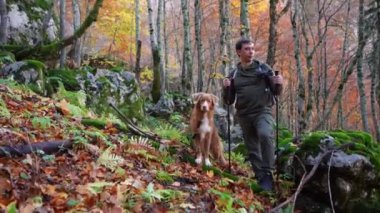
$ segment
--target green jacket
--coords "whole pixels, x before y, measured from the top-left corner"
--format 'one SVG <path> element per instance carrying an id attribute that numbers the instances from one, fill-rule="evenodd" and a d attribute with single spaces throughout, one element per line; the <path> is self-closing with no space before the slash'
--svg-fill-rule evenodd
<path id="1" fill-rule="evenodd" d="M 237 68 L 230 73 L 228 77 L 231 81 L 231 86 L 223 90 L 223 98 L 226 104 L 233 104 L 236 100 L 235 106 L 238 116 L 243 116 L 249 114 L 271 112 L 271 107 L 274 103 L 274 96 L 272 92 L 273 90 L 270 85 L 269 76 L 273 76 L 272 69 L 266 64 L 260 62 L 255 59 L 252 64 L 246 69 L 242 68 L 240 64 L 241 63 L 237 64 Z"/>

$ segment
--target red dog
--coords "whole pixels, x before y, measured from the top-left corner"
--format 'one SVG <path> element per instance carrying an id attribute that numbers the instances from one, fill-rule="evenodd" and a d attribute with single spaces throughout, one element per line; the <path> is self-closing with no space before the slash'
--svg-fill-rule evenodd
<path id="1" fill-rule="evenodd" d="M 192 95 L 195 104 L 193 108 L 190 120 L 190 125 L 192 133 L 195 135 L 195 140 L 194 147 L 197 154 L 196 163 L 199 164 L 203 163 L 208 166 L 212 165 L 209 158 L 210 151 L 211 149 L 211 153 L 216 160 L 219 160 L 222 165 L 226 165 L 226 161 L 223 155 L 223 145 L 219 138 L 218 131 L 214 124 L 214 108 L 217 103 L 218 99 L 214 94 L 202 93 L 196 93 Z"/>

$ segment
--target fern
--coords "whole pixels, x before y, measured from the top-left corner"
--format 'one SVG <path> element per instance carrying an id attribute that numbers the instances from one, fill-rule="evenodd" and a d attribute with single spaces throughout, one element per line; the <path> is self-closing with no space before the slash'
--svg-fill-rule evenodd
<path id="1" fill-rule="evenodd" d="M 113 186 L 114 184 L 115 183 L 105 182 L 93 182 L 95 183 L 91 183 L 87 184 L 87 186 L 88 190 L 94 194 L 98 194 L 102 192 L 104 187 L 109 186 Z"/>
<path id="2" fill-rule="evenodd" d="M 46 129 L 50 127 L 51 126 L 51 122 L 50 117 L 36 117 L 31 120 L 33 121 L 31 121 L 34 128 Z"/>
<path id="3" fill-rule="evenodd" d="M 172 176 L 168 173 L 165 171 L 158 171 L 156 175 L 156 179 L 159 181 L 164 182 L 168 184 L 170 184 L 174 182 L 174 180 Z"/>
<path id="4" fill-rule="evenodd" d="M 217 204 L 220 206 L 223 211 L 221 212 L 236 213 L 240 212 L 240 210 L 238 209 L 233 208 L 233 204 L 235 203 L 243 207 L 244 207 L 244 203 L 240 200 L 239 199 L 235 199 L 230 193 L 226 192 L 222 192 L 214 189 L 210 189 L 209 192 L 218 196 Z"/>
<path id="5" fill-rule="evenodd" d="M 98 164 L 106 167 L 113 171 L 118 167 L 118 165 L 124 162 L 124 159 L 121 157 L 111 153 L 111 148 L 108 148 L 101 154 L 97 161 Z"/>
<path id="6" fill-rule="evenodd" d="M 164 189 L 156 191 L 162 196 L 162 200 L 165 202 L 169 202 L 170 201 L 175 200 L 177 201 L 182 199 L 184 195 L 181 191 L 169 189 Z"/>
<path id="7" fill-rule="evenodd" d="M 185 137 L 184 136 L 179 129 L 176 128 L 169 124 L 165 124 L 160 126 L 154 131 L 163 138 L 176 141 L 183 141 Z"/>
<path id="8" fill-rule="evenodd" d="M 157 191 L 154 190 L 154 186 L 153 183 L 149 183 L 146 189 L 141 195 L 144 200 L 149 203 L 153 203 L 157 201 L 161 201 L 162 197 L 163 198 L 161 194 Z"/>
<path id="9" fill-rule="evenodd" d="M 242 153 L 238 152 L 231 152 L 231 160 L 235 161 L 236 162 L 240 165 L 245 163 L 245 157 Z"/>
<path id="10" fill-rule="evenodd" d="M 129 141 L 130 143 L 131 144 L 135 146 L 136 147 L 142 147 L 150 149 L 153 149 L 153 147 L 148 138 L 140 137 L 131 137 Z"/>

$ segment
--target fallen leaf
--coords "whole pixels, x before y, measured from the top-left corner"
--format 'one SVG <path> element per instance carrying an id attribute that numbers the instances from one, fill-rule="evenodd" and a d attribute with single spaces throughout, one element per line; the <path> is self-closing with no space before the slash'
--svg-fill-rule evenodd
<path id="1" fill-rule="evenodd" d="M 211 170 L 210 170 L 206 172 L 206 174 L 209 178 L 213 178 L 214 176 L 214 172 Z"/>
<path id="2" fill-rule="evenodd" d="M 178 187 L 182 184 L 181 183 L 176 181 L 177 182 L 174 182 L 170 185 L 177 187 Z"/>
<path id="3" fill-rule="evenodd" d="M 186 208 L 189 209 L 195 209 L 196 208 L 193 204 L 189 203 L 184 203 L 180 204 L 180 207 L 186 209 Z"/>
<path id="4" fill-rule="evenodd" d="M 70 111 L 68 107 L 68 104 L 65 99 L 62 99 L 59 104 L 59 107 L 63 115 L 69 115 L 70 113 Z"/>

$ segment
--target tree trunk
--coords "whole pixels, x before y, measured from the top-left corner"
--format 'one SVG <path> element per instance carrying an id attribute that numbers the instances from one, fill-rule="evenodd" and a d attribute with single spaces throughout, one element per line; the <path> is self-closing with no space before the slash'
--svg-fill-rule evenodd
<path id="1" fill-rule="evenodd" d="M 356 54 L 358 55 L 357 66 L 357 81 L 360 98 L 360 108 L 362 120 L 362 123 L 364 131 L 369 132 L 367 109 L 365 108 L 367 107 L 365 91 L 365 86 L 363 82 L 363 71 L 362 67 L 363 63 L 363 49 L 358 49 Z M 364 5 L 364 0 L 360 0 L 359 3 L 359 10 L 358 31 L 358 42 L 359 44 L 363 42 L 364 36 Z"/>
<path id="2" fill-rule="evenodd" d="M 83 34 L 81 44 L 82 44 L 81 47 L 81 58 L 84 58 L 85 54 L 85 48 L 88 35 L 88 32 L 87 31 Z M 86 5 L 85 16 L 88 17 L 90 10 L 90 3 L 89 1 L 91 0 L 86 0 Z"/>
<path id="3" fill-rule="evenodd" d="M 232 27 L 231 20 L 231 4 L 229 0 L 226 0 L 225 4 L 226 6 L 226 12 L 225 10 L 227 25 L 226 34 L 226 38 L 227 44 L 226 42 L 227 48 L 227 54 L 228 58 L 227 63 L 228 72 L 232 69 L 235 64 L 234 57 L 235 59 L 235 50 L 232 46 L 232 38 L 231 31 Z"/>
<path id="4" fill-rule="evenodd" d="M 72 0 L 73 14 L 73 21 L 74 31 L 78 30 L 80 26 L 81 17 L 79 3 L 78 5 L 78 0 Z M 74 42 L 74 53 L 73 58 L 76 65 L 76 66 L 80 67 L 81 63 L 81 38 L 77 38 Z"/>
<path id="5" fill-rule="evenodd" d="M 197 91 L 198 92 L 202 92 L 203 90 L 203 76 L 204 68 L 204 57 L 203 46 L 201 36 L 202 35 L 201 30 L 202 17 L 201 0 L 196 0 L 194 1 L 195 13 L 194 17 L 195 19 L 195 37 L 197 49 L 198 72 Z"/>
<path id="6" fill-rule="evenodd" d="M 161 96 L 161 89 L 160 82 L 161 84 L 160 75 L 160 70 L 161 56 L 159 47 L 157 43 L 155 34 L 153 26 L 153 11 L 151 3 L 151 0 L 147 0 L 148 7 L 149 25 L 150 38 L 151 46 L 153 61 L 153 83 L 151 92 L 152 98 L 154 103 L 157 103 Z"/>
<path id="7" fill-rule="evenodd" d="M 267 58 L 266 62 L 269 66 L 273 67 L 275 63 L 275 61 L 276 45 L 278 40 L 277 31 L 277 27 L 278 19 L 277 15 L 276 8 L 278 1 L 279 0 L 270 0 L 269 13 L 270 19 L 269 30 L 268 49 Z"/>
<path id="8" fill-rule="evenodd" d="M 136 56 L 135 71 L 136 79 L 139 85 L 141 86 L 140 73 L 140 68 L 141 50 L 140 29 L 140 0 L 135 0 L 135 26 L 136 30 L 135 34 Z"/>
<path id="9" fill-rule="evenodd" d="M 141 47 L 142 43 L 141 40 L 138 40 L 137 42 L 137 46 L 136 48 L 137 50 L 136 54 L 136 58 L 135 71 L 136 79 L 140 87 L 141 87 L 141 72 L 140 67 L 141 51 Z"/>
<path id="10" fill-rule="evenodd" d="M 191 47 L 190 34 L 190 28 L 189 15 L 188 4 L 187 0 L 181 0 L 181 7 L 183 16 L 184 38 L 183 64 L 182 69 L 183 69 L 182 73 L 183 73 L 181 85 L 182 85 L 182 91 L 184 95 L 190 95 L 193 91 L 193 86 L 192 65 Z"/>
<path id="11" fill-rule="evenodd" d="M 376 0 L 377 14 L 377 23 L 378 23 L 376 28 L 377 30 L 376 34 L 377 34 L 376 44 L 377 57 L 378 55 L 377 60 L 376 66 L 377 74 L 377 75 L 380 79 L 380 23 L 379 25 L 380 19 L 380 0 Z M 380 108 L 380 83 L 377 84 L 376 92 L 377 96 L 377 100 L 378 108 Z"/>
<path id="12" fill-rule="evenodd" d="M 65 32 L 65 26 L 66 8 L 66 0 L 60 0 L 60 39 L 63 40 L 64 40 Z M 62 68 L 65 66 L 66 56 L 66 49 L 65 47 L 61 49 L 60 58 L 60 68 Z"/>
<path id="13" fill-rule="evenodd" d="M 306 30 L 306 17 L 302 15 L 301 21 L 302 19 L 301 24 L 302 34 L 305 42 L 304 45 L 306 57 L 306 61 L 307 79 L 307 97 L 305 113 L 305 119 L 306 129 L 310 121 L 313 108 L 314 92 L 314 81 L 313 76 L 314 78 L 313 71 L 314 73 L 313 60 L 313 55 L 314 53 L 310 51 L 310 43 Z"/>
<path id="14" fill-rule="evenodd" d="M 169 46 L 168 42 L 167 23 L 167 9 L 166 5 L 167 1 L 165 0 L 163 0 L 163 31 L 164 49 L 164 62 L 165 66 L 164 66 L 162 83 L 163 84 L 166 92 L 169 88 L 168 87 L 168 79 L 169 61 Z"/>
<path id="15" fill-rule="evenodd" d="M 165 0 L 158 0 L 157 11 L 156 23 L 157 29 L 157 45 L 159 50 L 160 58 L 160 93 L 163 94 L 164 94 L 166 89 L 165 87 L 164 78 L 165 80 L 164 60 L 162 60 L 163 56 L 162 52 L 163 46 L 161 30 L 162 17 L 163 5 L 163 1 Z"/>
<path id="16" fill-rule="evenodd" d="M 294 54 L 296 62 L 296 66 L 298 81 L 297 107 L 297 128 L 296 136 L 302 134 L 306 127 L 305 116 L 305 96 L 306 98 L 305 89 L 305 82 L 303 73 L 302 68 L 302 64 L 300 52 L 300 43 L 299 34 L 297 26 L 298 21 L 299 17 L 298 18 L 299 9 L 298 0 L 294 0 L 293 5 L 293 9 L 290 14 L 291 18 L 293 36 L 294 44 Z"/>
<path id="17" fill-rule="evenodd" d="M 227 15 L 227 4 L 230 2 L 227 0 L 219 0 L 219 6 L 220 26 L 221 30 L 220 39 L 220 50 L 219 55 L 222 63 L 221 66 L 220 71 L 223 76 L 226 76 L 228 73 L 227 65 L 228 61 L 227 48 L 227 34 L 229 22 L 229 18 Z M 216 92 L 220 90 L 216 88 Z"/>
<path id="18" fill-rule="evenodd" d="M 372 119 L 374 126 L 374 131 L 376 138 L 377 141 L 380 141 L 380 127 L 378 118 L 378 114 L 376 108 L 376 87 L 379 81 L 379 77 L 376 69 L 378 61 L 378 59 L 380 56 L 379 51 L 378 53 L 377 48 L 376 34 L 374 37 L 373 46 L 373 50 L 371 60 L 369 65 L 371 72 L 371 78 L 370 99 L 370 103 Z"/>
<path id="19" fill-rule="evenodd" d="M 250 26 L 248 8 L 248 0 L 241 0 L 240 2 L 241 6 L 240 11 L 240 24 L 241 28 L 240 29 L 240 33 L 241 37 L 251 39 Z"/>
<path id="20" fill-rule="evenodd" d="M 276 50 L 278 39 L 277 25 L 279 20 L 289 9 L 291 4 L 291 0 L 288 0 L 285 7 L 284 6 L 283 10 L 278 13 L 277 13 L 276 9 L 278 2 L 278 0 L 270 0 L 269 12 L 270 18 L 269 32 L 268 47 L 268 51 L 266 63 L 272 67 L 275 65 L 276 61 L 275 56 L 276 58 Z"/>
<path id="21" fill-rule="evenodd" d="M 346 60 L 346 55 L 348 47 L 348 33 L 350 16 L 351 4 L 351 0 L 348 0 L 347 5 L 346 19 L 344 33 L 344 38 L 342 46 L 342 54 L 341 59 L 338 66 L 338 71 L 339 69 L 341 74 L 341 78 L 342 80 L 344 76 L 344 72 L 342 70 Z M 343 129 L 345 128 L 344 123 L 344 119 L 343 115 L 344 113 L 343 106 L 343 102 L 342 98 L 344 97 L 342 97 L 337 101 L 339 101 L 338 106 L 338 119 L 337 117 L 338 123 L 338 128 Z M 326 112 L 326 106 L 323 106 L 323 116 Z M 324 104 L 325 105 L 327 105 L 325 99 Z M 327 98 L 327 93 L 326 95 L 326 100 Z M 344 93 L 344 89 L 342 92 Z"/>
<path id="22" fill-rule="evenodd" d="M 8 20 L 6 4 L 6 0 L 0 0 L 0 44 L 6 44 L 7 42 L 7 36 Z"/>
<path id="23" fill-rule="evenodd" d="M 46 31 L 48 29 L 50 20 L 51 20 L 53 14 L 54 6 L 54 1 L 52 1 L 48 11 L 47 12 L 43 19 L 42 24 L 41 37 L 39 42 L 38 40 L 38 42 L 43 44 L 44 42 L 44 38 L 47 36 Z"/>

